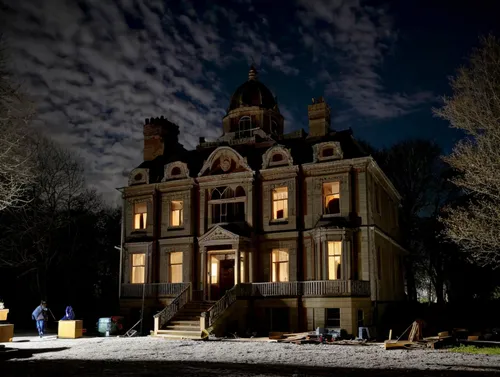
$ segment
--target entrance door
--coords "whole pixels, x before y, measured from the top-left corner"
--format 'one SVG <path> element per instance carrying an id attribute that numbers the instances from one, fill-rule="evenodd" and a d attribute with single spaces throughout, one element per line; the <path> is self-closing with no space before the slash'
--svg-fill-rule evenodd
<path id="1" fill-rule="evenodd" d="M 220 289 L 219 294 L 221 298 L 224 295 L 226 291 L 232 288 L 235 284 L 235 272 L 234 270 L 235 266 L 235 262 L 234 258 L 229 260 L 220 260 L 219 277 L 219 285 Z"/>

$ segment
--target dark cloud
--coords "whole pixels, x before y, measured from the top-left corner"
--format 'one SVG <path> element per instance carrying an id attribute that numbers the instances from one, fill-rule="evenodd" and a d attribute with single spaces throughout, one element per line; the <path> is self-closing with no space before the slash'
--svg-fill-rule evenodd
<path id="1" fill-rule="evenodd" d="M 278 73 L 306 81 L 311 85 L 325 84 L 328 92 L 344 99 L 362 116 L 381 118 L 395 117 L 428 100 L 429 93 L 409 94 L 387 93 L 377 70 L 383 62 L 384 54 L 395 40 L 392 23 L 386 13 L 360 5 L 355 0 L 337 1 L 299 1 L 300 9 L 297 20 L 286 23 L 288 43 L 287 47 L 273 29 L 280 25 L 268 15 L 260 13 L 249 0 L 239 0 L 221 7 L 210 5 L 207 9 L 193 8 L 198 2 L 180 2 L 124 0 L 119 1 L 5 0 L 6 6 L 1 23 L 4 27 L 12 49 L 13 67 L 26 89 L 37 101 L 39 115 L 37 125 L 58 141 L 75 149 L 88 165 L 88 181 L 105 194 L 115 193 L 115 188 L 125 185 L 124 173 L 142 161 L 142 121 L 147 117 L 164 115 L 181 127 L 181 141 L 188 149 L 196 146 L 199 136 L 214 138 L 221 134 L 221 119 L 224 115 L 230 93 L 240 82 L 224 83 L 220 75 L 235 63 L 257 63 L 263 72 Z M 288 130 L 302 125 L 294 107 L 280 102 L 280 107 L 286 118 Z M 309 72 L 311 59 L 319 76 L 300 78 L 301 68 L 304 64 Z M 329 26 L 321 29 L 314 27 L 319 21 Z M 296 44 L 301 41 L 305 49 Z"/>
<path id="2" fill-rule="evenodd" d="M 298 0 L 299 7 L 298 16 L 302 23 L 300 31 L 303 45 L 311 51 L 316 61 L 321 61 L 322 68 L 316 80 L 310 84 L 324 83 L 327 93 L 343 100 L 351 106 L 353 111 L 349 110 L 347 114 L 379 119 L 394 118 L 412 111 L 420 105 L 427 103 L 434 97 L 429 91 L 408 94 L 388 92 L 379 73 L 387 53 L 395 43 L 397 38 L 392 19 L 383 8 L 375 8 L 365 5 L 361 0 Z M 336 121 L 352 119 L 345 114 L 338 117 Z"/>

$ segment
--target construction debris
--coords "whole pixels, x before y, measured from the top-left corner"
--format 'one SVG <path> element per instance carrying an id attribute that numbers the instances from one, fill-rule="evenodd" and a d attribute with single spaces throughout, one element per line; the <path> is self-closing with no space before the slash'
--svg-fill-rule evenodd
<path id="1" fill-rule="evenodd" d="M 318 331 L 314 332 L 294 333 L 281 333 L 273 332 L 269 334 L 269 339 L 270 339 L 279 343 L 308 344 L 326 344 L 349 345 L 364 345 L 367 341 L 366 339 L 358 340 L 346 340 L 348 339 L 341 340 L 338 332 L 333 330 L 333 331 L 322 332 Z"/>

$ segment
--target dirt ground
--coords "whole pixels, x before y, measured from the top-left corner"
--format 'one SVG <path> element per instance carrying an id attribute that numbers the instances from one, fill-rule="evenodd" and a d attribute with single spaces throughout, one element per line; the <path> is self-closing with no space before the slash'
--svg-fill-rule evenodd
<path id="1" fill-rule="evenodd" d="M 7 376 L 146 376 L 150 377 L 161 376 L 287 376 L 292 377 L 337 376 L 357 377 L 361 376 L 380 377 L 412 376 L 425 377 L 500 376 L 500 356 L 471 355 L 451 353 L 446 351 L 416 350 L 397 350 L 387 351 L 380 345 L 357 346 L 325 345 L 297 345 L 278 343 L 231 341 L 197 342 L 193 341 L 168 341 L 156 338 L 86 338 L 71 340 L 56 339 L 55 335 L 42 339 L 32 336 L 15 337 L 13 342 L 4 345 L 19 351 L 0 354 L 0 376 Z"/>

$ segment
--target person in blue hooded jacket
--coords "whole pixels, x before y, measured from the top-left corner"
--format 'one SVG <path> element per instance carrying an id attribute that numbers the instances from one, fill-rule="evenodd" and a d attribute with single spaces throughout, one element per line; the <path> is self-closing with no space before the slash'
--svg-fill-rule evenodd
<path id="1" fill-rule="evenodd" d="M 32 319 L 36 321 L 36 325 L 40 338 L 42 338 L 44 334 L 46 321 L 48 320 L 48 316 L 47 312 L 48 310 L 47 305 L 45 301 L 41 301 L 41 304 L 33 311 L 32 315 Z"/>
<path id="2" fill-rule="evenodd" d="M 64 317 L 60 320 L 73 320 L 75 319 L 75 315 L 72 307 L 71 306 L 67 306 L 66 308 Z"/>

